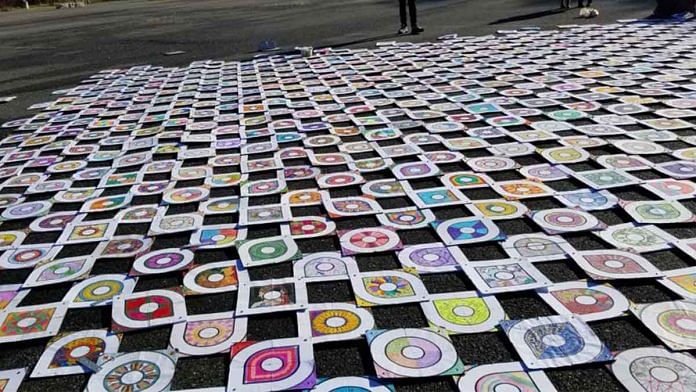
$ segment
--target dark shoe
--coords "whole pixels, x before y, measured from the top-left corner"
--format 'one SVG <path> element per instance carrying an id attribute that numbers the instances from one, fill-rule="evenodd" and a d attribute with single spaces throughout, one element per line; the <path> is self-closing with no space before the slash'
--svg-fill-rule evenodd
<path id="1" fill-rule="evenodd" d="M 409 33 L 409 31 L 408 26 L 402 26 L 398 31 L 398 35 L 404 35 Z"/>
<path id="2" fill-rule="evenodd" d="M 416 35 L 422 32 L 424 32 L 424 29 L 421 27 L 417 25 L 412 28 L 411 34 Z"/>

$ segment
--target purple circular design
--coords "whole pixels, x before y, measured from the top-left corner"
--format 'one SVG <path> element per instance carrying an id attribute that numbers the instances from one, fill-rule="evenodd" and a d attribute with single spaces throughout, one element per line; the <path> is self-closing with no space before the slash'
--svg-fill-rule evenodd
<path id="1" fill-rule="evenodd" d="M 435 247 L 431 248 L 427 248 L 415 250 L 409 255 L 414 264 L 430 267 L 437 267 L 447 265 L 453 265 L 457 264 L 450 252 L 445 247 Z"/>
<path id="2" fill-rule="evenodd" d="M 56 229 L 63 228 L 69 223 L 75 219 L 76 215 L 70 214 L 59 216 L 53 215 L 45 218 L 38 222 L 38 227 L 45 229 Z"/>
<path id="3" fill-rule="evenodd" d="M 160 269 L 164 269 L 169 268 L 178 264 L 184 259 L 184 255 L 177 253 L 171 252 L 173 253 L 164 253 L 153 256 L 144 261 L 144 265 L 148 268 L 155 270 Z"/>

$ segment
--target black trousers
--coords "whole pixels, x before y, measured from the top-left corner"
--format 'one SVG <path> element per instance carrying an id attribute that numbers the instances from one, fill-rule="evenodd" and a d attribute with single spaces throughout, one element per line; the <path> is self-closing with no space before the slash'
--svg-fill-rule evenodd
<path id="1" fill-rule="evenodd" d="M 413 27 L 417 26 L 417 16 L 416 3 L 415 5 L 416 0 L 399 0 L 400 10 L 400 15 L 401 25 L 406 27 L 407 23 L 407 12 L 406 7 L 408 2 L 408 12 L 410 16 L 411 26 Z"/>
<path id="2" fill-rule="evenodd" d="M 561 7 L 570 7 L 570 0 L 561 0 Z M 578 2 L 578 6 L 582 8 L 585 3 L 583 0 L 579 0 Z M 588 7 L 592 5 L 593 0 L 586 0 L 586 5 Z"/>

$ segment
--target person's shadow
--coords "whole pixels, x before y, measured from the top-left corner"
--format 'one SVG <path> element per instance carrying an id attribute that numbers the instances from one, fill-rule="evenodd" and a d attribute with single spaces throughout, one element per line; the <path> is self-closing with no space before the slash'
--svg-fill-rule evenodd
<path id="1" fill-rule="evenodd" d="M 372 43 L 372 42 L 400 37 L 414 37 L 411 35 L 400 35 L 397 33 L 388 33 L 390 34 L 385 34 L 367 37 L 354 40 L 337 42 L 326 45 L 319 46 L 315 48 L 315 51 L 327 48 L 342 48 L 367 43 Z M 297 49 L 285 49 L 276 47 L 270 50 L 258 50 L 253 52 L 249 52 L 249 54 L 253 54 L 255 58 L 273 56 L 294 54 L 298 53 Z M 259 48 L 261 48 L 260 44 Z"/>
<path id="2" fill-rule="evenodd" d="M 489 25 L 494 25 L 507 23 L 526 20 L 539 18 L 556 14 L 562 13 L 567 11 L 569 9 L 557 8 L 558 9 L 549 10 L 511 17 L 502 19 L 489 23 Z"/>
<path id="3" fill-rule="evenodd" d="M 405 36 L 408 37 L 415 37 L 409 34 L 404 35 L 400 35 L 397 33 L 389 33 L 387 34 L 379 35 L 358 39 L 349 41 L 341 42 L 331 45 L 332 48 L 344 47 L 366 43 L 370 43 L 376 41 Z"/>

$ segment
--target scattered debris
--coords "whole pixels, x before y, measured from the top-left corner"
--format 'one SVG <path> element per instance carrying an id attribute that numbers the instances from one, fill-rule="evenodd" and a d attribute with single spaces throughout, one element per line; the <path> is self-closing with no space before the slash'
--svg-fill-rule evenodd
<path id="1" fill-rule="evenodd" d="M 599 12 L 596 8 L 586 7 L 581 9 L 579 15 L 580 17 L 589 19 L 592 18 L 599 16 Z"/>
<path id="2" fill-rule="evenodd" d="M 454 39 L 458 37 L 459 36 L 455 33 L 450 33 L 452 34 L 448 34 L 440 36 L 436 39 L 439 41 L 451 39 Z"/>
<path id="3" fill-rule="evenodd" d="M 52 105 L 54 103 L 52 102 L 45 102 L 43 103 L 38 103 L 30 106 L 27 110 L 42 110 L 46 109 Z"/>
<path id="4" fill-rule="evenodd" d="M 76 1 L 74 2 L 56 3 L 55 5 L 56 9 L 71 8 L 80 8 L 85 6 L 85 3 L 82 1 Z"/>
<path id="5" fill-rule="evenodd" d="M 305 46 L 307 47 L 296 47 L 295 49 L 299 51 L 303 58 L 304 57 L 305 58 L 312 57 L 314 53 L 314 48 L 310 46 Z"/>
<path id="6" fill-rule="evenodd" d="M 279 49 L 275 41 L 273 40 L 263 40 L 259 45 L 257 50 L 261 52 L 274 51 Z"/>

